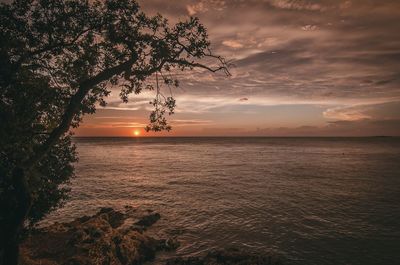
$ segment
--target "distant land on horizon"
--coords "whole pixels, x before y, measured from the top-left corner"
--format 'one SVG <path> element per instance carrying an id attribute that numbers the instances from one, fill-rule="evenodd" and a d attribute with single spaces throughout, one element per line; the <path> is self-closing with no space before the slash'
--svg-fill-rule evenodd
<path id="1" fill-rule="evenodd" d="M 194 135 L 182 136 L 168 136 L 164 135 L 160 136 L 153 135 L 149 136 L 145 136 L 141 135 L 143 136 L 73 136 L 73 138 L 125 138 L 129 139 L 134 138 L 132 139 L 139 138 L 400 138 L 400 136 L 381 135 L 373 136 L 239 136 L 219 135 L 215 136 L 209 135 L 210 136 L 204 135 L 198 136 Z"/>

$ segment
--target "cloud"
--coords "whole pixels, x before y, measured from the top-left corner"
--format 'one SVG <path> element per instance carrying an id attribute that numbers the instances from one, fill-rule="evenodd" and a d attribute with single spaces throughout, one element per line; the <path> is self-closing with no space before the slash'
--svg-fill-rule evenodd
<path id="1" fill-rule="evenodd" d="M 314 31 L 318 29 L 319 28 L 315 25 L 306 25 L 302 27 L 302 30 L 307 31 Z"/>
<path id="2" fill-rule="evenodd" d="M 244 46 L 243 44 L 235 40 L 226 40 L 222 42 L 222 44 L 228 47 L 237 49 L 239 48 L 243 48 Z"/>
<path id="3" fill-rule="evenodd" d="M 321 11 L 325 9 L 321 4 L 310 2 L 312 1 L 292 0 L 267 0 L 268 3 L 273 6 L 277 8 L 285 9 L 298 10 L 319 11 Z"/>
<path id="4" fill-rule="evenodd" d="M 196 4 L 191 5 L 187 5 L 186 7 L 189 15 L 192 16 L 193 16 L 200 12 L 204 12 L 209 9 L 203 4 L 205 3 L 201 2 Z"/>
<path id="5" fill-rule="evenodd" d="M 292 128 L 285 127 L 273 128 L 260 128 L 256 130 L 242 133 L 249 136 L 400 136 L 400 119 L 380 120 L 362 119 L 364 120 L 350 121 L 335 121 L 323 126 L 303 126 Z"/>
<path id="6" fill-rule="evenodd" d="M 207 12 L 209 9 L 221 11 L 225 9 L 226 5 L 225 1 L 221 0 L 201 0 L 194 4 L 190 4 L 186 5 L 186 9 L 189 15 L 192 16 L 196 15 L 200 13 Z"/>
<path id="7" fill-rule="evenodd" d="M 160 3 L 159 12 L 166 10 L 176 16 L 188 5 L 193 5 L 202 22 L 207 26 L 214 52 L 234 60 L 235 68 L 230 69 L 235 75 L 227 80 L 223 76 L 204 74 L 189 74 L 182 76 L 182 88 L 186 93 L 198 95 L 232 96 L 241 93 L 264 98 L 291 97 L 300 101 L 309 100 L 326 101 L 357 100 L 359 104 L 366 103 L 371 100 L 392 100 L 400 97 L 400 38 L 398 34 L 400 26 L 397 22 L 400 3 L 394 1 L 374 3 L 362 1 L 331 1 L 327 0 L 315 1 L 298 0 L 294 1 L 288 0 L 240 1 L 184 1 L 172 4 Z M 143 1 L 149 6 L 154 0 Z M 186 82 L 192 85 L 185 86 Z"/>
<path id="8" fill-rule="evenodd" d="M 170 121 L 173 126 L 191 126 L 208 125 L 213 124 L 213 121 L 209 120 L 193 119 L 173 119 Z"/>
<path id="9" fill-rule="evenodd" d="M 339 7 L 341 8 L 339 9 L 347 9 L 351 7 L 352 6 L 352 2 L 350 1 L 345 1 L 341 3 Z"/>
<path id="10" fill-rule="evenodd" d="M 342 106 L 328 109 L 323 113 L 326 118 L 344 121 L 351 121 L 371 119 L 376 120 L 391 120 L 400 119 L 400 101 L 395 101 L 391 102 L 388 102 L 376 104 L 368 104 L 348 106 Z"/>
<path id="11" fill-rule="evenodd" d="M 333 119 L 349 121 L 367 119 L 371 117 L 366 114 L 365 113 L 363 107 L 358 106 L 356 107 L 352 106 L 350 107 L 338 107 L 329 109 L 323 112 L 324 117 L 328 118 L 329 119 Z"/>
<path id="12" fill-rule="evenodd" d="M 131 128 L 144 127 L 148 124 L 136 122 L 128 122 L 114 121 L 112 122 L 105 122 L 87 123 L 83 123 L 83 128 L 100 128 L 104 129 L 109 128 Z"/>
<path id="13" fill-rule="evenodd" d="M 328 0 L 234 0 L 230 1 L 192 0 L 173 1 L 147 0 L 140 3 L 148 10 L 166 15 L 172 23 L 178 20 L 187 19 L 187 15 L 196 15 L 207 28 L 214 53 L 232 60 L 235 66 L 230 69 L 232 76 L 228 78 L 221 73 L 211 74 L 203 70 L 172 74 L 181 80 L 181 86 L 173 91 L 177 101 L 177 120 L 199 120 L 224 123 L 226 128 L 238 128 L 237 133 L 247 133 L 248 122 L 266 116 L 273 106 L 280 106 L 279 111 L 257 126 L 266 130 L 266 134 L 277 134 L 279 130 L 288 134 L 312 134 L 313 130 L 324 135 L 334 132 L 338 134 L 364 133 L 359 128 L 376 133 L 385 128 L 390 132 L 395 128 L 400 115 L 396 110 L 400 108 L 400 72 L 400 26 L 398 22 L 400 6 L 400 1 Z M 117 87 L 109 99 L 108 111 L 129 112 L 139 117 L 147 118 L 148 101 L 155 95 L 145 94 L 132 96 L 129 104 L 122 104 L 118 98 Z M 314 111 L 298 111 L 305 105 L 310 106 Z M 276 118 L 282 121 L 280 125 L 271 124 L 271 119 Z M 199 122 L 198 127 L 209 126 Z M 236 119 L 229 120 L 233 112 Z M 239 100 L 251 97 L 251 101 Z M 293 120 L 299 121 L 293 126 Z"/>
<path id="14" fill-rule="evenodd" d="M 106 120 L 110 119 L 115 120 L 125 120 L 127 119 L 132 120 L 132 117 L 120 116 L 94 116 L 93 119 Z"/>

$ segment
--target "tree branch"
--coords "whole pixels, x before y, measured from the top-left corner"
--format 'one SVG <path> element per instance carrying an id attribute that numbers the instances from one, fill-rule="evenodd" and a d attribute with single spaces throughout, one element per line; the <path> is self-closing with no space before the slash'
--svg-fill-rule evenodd
<path id="1" fill-rule="evenodd" d="M 169 62 L 178 64 L 196 68 L 202 68 L 214 73 L 218 71 L 223 70 L 229 77 L 230 73 L 225 63 L 223 61 L 221 66 L 214 68 L 198 63 L 186 61 L 187 60 L 177 59 L 172 59 L 174 60 L 169 60 Z"/>
<path id="2" fill-rule="evenodd" d="M 71 98 L 62 117 L 60 124 L 50 133 L 46 141 L 35 151 L 35 155 L 23 163 L 23 168 L 28 170 L 47 153 L 48 150 L 56 143 L 59 138 L 69 130 L 72 121 L 74 117 L 78 112 L 81 106 L 82 101 L 92 88 L 102 82 L 107 80 L 116 75 L 120 74 L 129 69 L 133 65 L 137 58 L 133 58 L 129 60 L 114 67 L 105 70 L 93 77 L 80 83 L 78 90 Z"/>
<path id="3" fill-rule="evenodd" d="M 64 41 L 53 44 L 50 44 L 41 48 L 37 50 L 31 51 L 22 56 L 21 57 L 16 63 L 17 65 L 21 63 L 26 59 L 33 56 L 38 55 L 45 52 L 51 51 L 54 49 L 61 48 L 65 48 L 71 46 L 83 35 L 89 31 L 93 29 L 93 28 L 90 27 L 82 31 L 75 36 L 72 40 L 68 42 L 64 42 Z"/>
<path id="4" fill-rule="evenodd" d="M 229 72 L 226 63 L 219 58 L 222 65 L 216 68 L 212 68 L 202 64 L 191 62 L 181 59 L 177 59 L 183 50 L 182 48 L 174 57 L 174 58 L 162 60 L 158 66 L 145 70 L 137 70 L 131 71 L 131 67 L 138 60 L 137 55 L 133 58 L 121 64 L 103 71 L 95 76 L 80 83 L 78 90 L 71 98 L 62 117 L 61 122 L 49 135 L 46 141 L 35 150 L 35 155 L 23 163 L 23 168 L 28 170 L 47 153 L 50 148 L 55 144 L 60 137 L 68 131 L 74 117 L 80 109 L 82 101 L 92 88 L 100 83 L 109 79 L 114 76 L 130 70 L 131 74 L 142 75 L 150 75 L 161 70 L 165 63 L 174 63 L 191 67 L 203 68 L 212 72 L 216 72 L 222 69 L 229 76 Z"/>

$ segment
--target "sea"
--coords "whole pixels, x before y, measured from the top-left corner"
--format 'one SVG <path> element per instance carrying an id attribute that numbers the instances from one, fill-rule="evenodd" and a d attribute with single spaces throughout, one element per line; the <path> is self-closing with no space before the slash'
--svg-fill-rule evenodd
<path id="1" fill-rule="evenodd" d="M 80 216 L 94 213 L 102 207 L 122 208 L 127 205 L 157 211 L 163 217 L 157 225 L 160 233 L 177 237 L 181 244 L 177 251 L 167 255 L 182 256 L 202 255 L 213 249 L 234 247 L 251 252 L 270 254 L 277 257 L 284 264 L 339 264 L 354 265 L 358 264 L 391 265 L 400 264 L 400 137 L 341 138 L 184 137 L 134 138 L 74 138 L 80 161 L 75 165 L 76 176 L 71 183 L 71 198 L 64 206 L 48 216 L 44 223 L 68 221 Z"/>

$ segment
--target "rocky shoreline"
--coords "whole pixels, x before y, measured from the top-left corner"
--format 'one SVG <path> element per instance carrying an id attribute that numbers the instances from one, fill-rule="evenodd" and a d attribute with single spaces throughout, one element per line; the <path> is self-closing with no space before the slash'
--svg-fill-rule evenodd
<path id="1" fill-rule="evenodd" d="M 119 211 L 109 208 L 103 208 L 93 216 L 85 216 L 68 223 L 56 223 L 52 225 L 32 232 L 23 242 L 21 246 L 21 259 L 20 264 L 25 265 L 93 265 L 97 264 L 108 265 L 137 265 L 153 260 L 158 251 L 172 251 L 180 247 L 177 238 L 157 238 L 150 235 L 145 231 L 161 218 L 160 214 L 150 211 L 141 211 L 128 206 L 124 212 Z M 164 265 L 215 265 L 219 264 L 234 265 L 257 265 L 280 264 L 269 256 L 245 253 L 237 249 L 211 251 L 203 256 L 197 257 L 173 258 L 166 261 Z"/>

